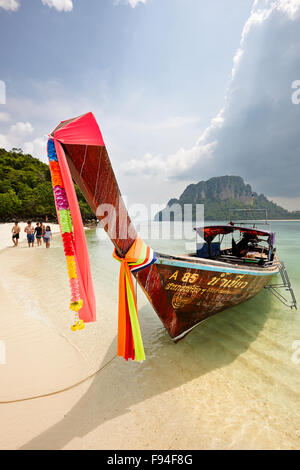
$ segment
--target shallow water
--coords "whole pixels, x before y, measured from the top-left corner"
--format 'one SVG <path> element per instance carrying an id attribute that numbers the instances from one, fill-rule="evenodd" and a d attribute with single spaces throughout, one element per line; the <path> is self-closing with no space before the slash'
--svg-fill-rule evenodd
<path id="1" fill-rule="evenodd" d="M 115 391 L 104 399 L 104 414 L 95 416 L 95 421 L 81 432 L 88 433 L 101 422 L 106 422 L 135 407 L 140 411 L 142 421 L 146 419 L 149 424 L 148 435 L 156 428 L 164 435 L 159 441 L 152 439 L 153 447 L 169 448 L 295 448 L 300 445 L 300 364 L 294 342 L 300 339 L 300 323 L 299 312 L 292 311 L 280 303 L 266 290 L 246 303 L 225 311 L 211 318 L 192 331 L 185 340 L 174 345 L 142 292 L 138 288 L 138 302 L 143 339 L 147 359 L 143 364 L 127 363 L 118 357 L 106 369 L 107 382 Z M 68 329 L 71 318 L 69 314 L 63 315 L 56 308 L 57 302 L 65 302 L 69 296 L 64 257 L 60 237 L 55 238 L 50 250 L 35 249 L 35 258 L 39 260 L 30 271 L 28 281 L 23 276 L 16 295 L 26 294 L 29 312 L 59 331 L 82 355 L 86 363 L 86 376 L 107 364 L 116 354 L 118 272 L 119 264 L 112 259 L 112 246 L 99 229 L 87 232 L 87 238 L 97 303 L 97 323 L 88 325 L 82 334 L 74 336 Z M 286 266 L 297 298 L 300 299 L 300 222 L 274 222 L 271 227 L 277 234 L 277 253 Z M 171 253 L 183 253 L 191 250 L 184 240 L 155 240 L 148 241 L 156 251 Z M 72 429 L 72 419 L 78 420 L 83 408 L 87 409 L 94 398 L 99 383 L 95 379 L 88 391 L 70 413 L 69 425 Z M 57 441 L 56 446 L 60 447 L 73 437 L 71 430 L 68 437 Z M 147 447 L 143 441 L 139 441 L 139 448 Z M 44 302 L 47 293 L 47 306 Z"/>
<path id="2" fill-rule="evenodd" d="M 138 367 L 139 385 L 146 395 L 151 395 L 151 389 L 162 391 L 169 388 L 179 387 L 187 382 L 194 382 L 191 396 L 181 398 L 186 403 L 178 403 L 184 414 L 186 407 L 206 410 L 209 427 L 209 415 L 216 411 L 222 421 L 222 407 L 209 412 L 211 398 L 205 386 L 205 395 L 201 394 L 201 377 L 221 369 L 221 377 L 220 388 L 212 392 L 224 395 L 224 409 L 230 402 L 233 407 L 227 418 L 229 428 L 234 428 L 232 442 L 242 440 L 242 436 L 252 424 L 247 421 L 248 400 L 247 393 L 254 395 L 255 414 L 261 414 L 261 425 L 252 436 L 253 442 L 265 441 L 271 437 L 275 427 L 282 428 L 283 437 L 286 432 L 297 433 L 300 445 L 300 417 L 299 413 L 300 397 L 300 364 L 293 362 L 293 345 L 296 340 L 300 340 L 300 323 L 299 312 L 292 311 L 280 303 L 268 291 L 263 291 L 255 298 L 246 303 L 226 311 L 210 319 L 198 327 L 181 343 L 174 345 L 140 291 L 138 295 L 143 334 L 147 358 L 145 364 Z M 272 228 L 276 233 L 277 253 L 286 265 L 297 299 L 300 299 L 300 222 L 273 222 Z M 116 299 L 115 272 L 103 270 L 103 258 L 107 256 L 106 261 L 110 266 L 111 247 L 109 242 L 98 243 L 96 234 L 91 232 L 88 237 L 92 260 L 96 289 L 105 283 Z M 184 240 L 156 240 L 147 240 L 156 251 L 171 253 L 183 253 L 191 250 Z M 152 235 L 157 233 L 157 226 L 152 231 Z M 213 435 L 214 424 L 209 432 Z M 242 383 L 244 391 L 239 387 Z"/>

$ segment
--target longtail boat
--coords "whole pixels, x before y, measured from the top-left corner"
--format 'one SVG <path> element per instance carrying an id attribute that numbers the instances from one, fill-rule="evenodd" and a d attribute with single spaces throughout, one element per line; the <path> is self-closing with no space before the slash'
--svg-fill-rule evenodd
<path id="1" fill-rule="evenodd" d="M 281 300 L 286 304 L 286 300 L 279 290 L 280 286 L 290 291 L 292 298 L 291 307 L 296 307 L 296 301 L 284 266 L 279 260 L 275 251 L 275 234 L 269 231 L 235 224 L 231 224 L 196 228 L 197 233 L 203 234 L 204 242 L 197 245 L 193 253 L 175 256 L 160 253 L 156 253 L 157 258 L 154 263 L 132 272 L 172 339 L 177 342 L 204 320 L 217 313 L 251 299 L 267 286 Z M 71 175 L 94 213 L 110 237 L 119 258 L 124 258 L 135 242 L 138 236 L 132 224 L 120 192 L 119 188 L 100 130 L 92 112 L 78 117 L 61 122 L 50 135 L 50 138 L 57 139 L 63 148 Z M 222 247 L 222 237 L 232 233 L 231 246 Z M 278 273 L 282 275 L 282 283 L 270 285 L 271 277 Z M 103 207 L 114 207 L 115 213 L 103 212 Z M 240 239 L 236 241 L 233 234 L 238 234 Z M 125 237 L 119 235 L 126 233 Z"/>

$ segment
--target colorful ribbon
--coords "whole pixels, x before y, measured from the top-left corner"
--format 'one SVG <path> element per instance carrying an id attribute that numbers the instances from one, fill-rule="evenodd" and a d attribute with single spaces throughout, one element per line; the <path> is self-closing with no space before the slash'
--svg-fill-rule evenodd
<path id="1" fill-rule="evenodd" d="M 139 238 L 137 238 L 127 253 L 124 258 L 118 256 L 115 248 L 113 257 L 121 263 L 119 279 L 119 302 L 118 325 L 118 356 L 124 357 L 126 360 L 131 359 L 139 361 L 145 360 L 145 356 L 138 316 L 136 298 L 131 272 L 136 272 L 154 263 L 157 259 L 155 254 L 152 249 L 148 246 Z"/>
<path id="2" fill-rule="evenodd" d="M 66 257 L 67 267 L 69 278 L 71 293 L 71 299 L 70 308 L 74 313 L 74 322 L 71 328 L 72 331 L 81 330 L 85 327 L 83 320 L 79 319 L 79 311 L 82 307 L 83 301 L 80 297 L 80 291 L 76 268 L 76 263 L 74 247 L 74 237 L 72 221 L 68 199 L 64 188 L 63 181 L 56 153 L 54 141 L 50 138 L 48 141 L 48 156 L 52 182 L 53 190 L 58 216 L 62 236 L 64 251 Z"/>

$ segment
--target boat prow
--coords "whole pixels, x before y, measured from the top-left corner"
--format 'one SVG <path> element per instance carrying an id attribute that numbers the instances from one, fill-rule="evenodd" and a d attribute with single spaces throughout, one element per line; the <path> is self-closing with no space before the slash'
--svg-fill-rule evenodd
<path id="1" fill-rule="evenodd" d="M 171 256 L 157 253 L 157 262 L 133 274 L 136 278 L 171 337 L 176 341 L 182 338 L 197 325 L 209 317 L 223 310 L 246 301 L 254 296 L 267 286 L 272 276 L 280 271 L 281 265 L 275 254 L 274 233 L 262 230 L 231 225 L 204 227 L 204 243 L 195 247 L 195 252 L 188 255 Z M 121 195 L 100 130 L 92 113 L 62 122 L 53 132 L 57 136 L 60 129 L 68 127 L 72 129 L 76 137 L 67 143 L 61 142 L 64 149 L 72 177 L 80 189 L 89 205 L 110 237 L 120 257 L 124 257 L 137 238 L 137 233 L 133 227 Z M 221 243 L 215 241 L 215 237 L 238 232 L 241 238 L 237 243 L 232 236 L 232 246 L 222 248 Z M 262 246 L 258 240 L 260 238 L 266 242 L 266 246 Z M 252 245 L 250 250 L 244 247 L 246 242 Z M 126 233 L 125 237 L 120 235 Z"/>

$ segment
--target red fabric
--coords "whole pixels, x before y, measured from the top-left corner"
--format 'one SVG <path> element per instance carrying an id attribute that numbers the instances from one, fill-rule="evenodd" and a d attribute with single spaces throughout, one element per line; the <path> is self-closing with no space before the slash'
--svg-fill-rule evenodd
<path id="1" fill-rule="evenodd" d="M 135 358 L 135 354 L 133 337 L 131 324 L 129 311 L 128 307 L 128 303 L 126 301 L 126 339 L 125 354 L 125 358 L 126 360 L 130 359 L 134 360 Z M 127 298 L 127 294 L 126 292 L 126 296 Z"/>
<path id="2" fill-rule="evenodd" d="M 63 148 L 61 144 L 82 145 L 104 146 L 104 142 L 100 130 L 93 114 L 88 113 L 69 122 L 65 121 L 65 125 L 53 132 L 53 137 L 66 193 L 69 202 L 74 231 L 74 246 L 77 271 L 81 297 L 83 300 L 83 306 L 79 313 L 80 318 L 85 322 L 96 321 L 96 307 L 95 296 L 92 281 L 86 240 L 80 211 L 72 179 Z M 71 245 L 68 239 L 66 246 L 67 250 L 71 252 Z"/>
<path id="3" fill-rule="evenodd" d="M 257 230 L 255 229 L 250 229 L 242 228 L 241 227 L 240 232 L 244 233 L 248 233 L 249 235 L 256 236 L 269 236 L 269 233 L 267 233 L 264 231 Z"/>
<path id="4" fill-rule="evenodd" d="M 105 146 L 99 127 L 93 114 L 91 112 L 86 114 L 75 119 L 61 128 L 56 131 L 55 132 L 53 137 L 58 140 L 62 143 L 69 144 L 91 145 L 100 146 Z"/>
<path id="5" fill-rule="evenodd" d="M 74 244 L 76 264 L 81 297 L 83 301 L 83 306 L 79 312 L 79 317 L 85 322 L 91 322 L 96 320 L 96 305 L 89 261 L 87 245 L 79 206 L 74 186 L 63 148 L 61 144 L 57 139 L 56 132 L 54 138 L 56 152 L 60 167 L 62 177 L 70 208 L 73 223 L 74 239 Z M 80 134 L 80 127 L 77 126 L 73 129 L 75 133 Z"/>
<path id="6" fill-rule="evenodd" d="M 203 228 L 204 234 L 205 239 L 210 238 L 212 239 L 217 235 L 227 234 L 233 232 L 237 230 L 243 233 L 249 233 L 249 235 L 264 236 L 270 236 L 270 232 L 262 230 L 251 228 L 237 226 L 233 225 L 234 226 L 207 226 Z M 199 231 L 196 227 L 197 233 L 201 234 L 201 228 L 200 226 Z"/>
<path id="7" fill-rule="evenodd" d="M 230 226 L 228 227 L 221 227 L 218 226 L 214 227 L 204 227 L 204 234 L 205 238 L 214 238 L 216 235 L 221 234 L 226 234 L 230 233 L 234 231 L 234 228 Z"/>
<path id="8" fill-rule="evenodd" d="M 89 261 L 87 246 L 81 215 L 73 183 L 69 168 L 63 148 L 61 144 L 100 146 L 104 146 L 104 142 L 100 130 L 93 114 L 89 113 L 78 117 L 71 121 L 61 121 L 65 125 L 54 131 L 52 137 L 55 143 L 55 147 L 63 182 L 64 187 L 66 192 L 70 207 L 74 230 L 74 247 L 78 278 L 80 290 L 80 294 L 83 301 L 83 306 L 79 313 L 80 318 L 85 322 L 96 321 L 96 306 Z M 68 240 L 66 247 L 68 253 L 72 251 L 70 242 Z"/>

